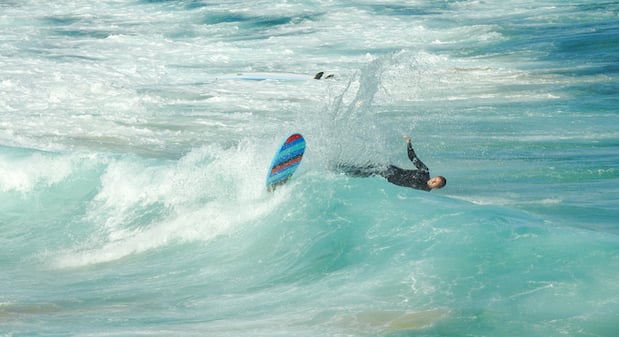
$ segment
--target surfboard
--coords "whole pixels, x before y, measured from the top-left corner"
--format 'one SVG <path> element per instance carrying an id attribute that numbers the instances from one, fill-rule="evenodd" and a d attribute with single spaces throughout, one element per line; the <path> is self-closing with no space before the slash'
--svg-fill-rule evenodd
<path id="1" fill-rule="evenodd" d="M 218 79 L 225 80 L 234 80 L 257 81 L 263 81 L 267 80 L 276 81 L 305 81 L 315 79 L 317 80 L 322 78 L 323 79 L 333 78 L 333 75 L 323 76 L 324 72 L 320 72 L 316 74 L 312 75 L 289 73 L 265 72 L 248 72 L 246 73 L 241 73 L 225 75 L 218 77 Z"/>
<path id="2" fill-rule="evenodd" d="M 266 181 L 266 186 L 268 191 L 273 191 L 276 187 L 286 183 L 297 169 L 300 164 L 304 154 L 306 146 L 305 140 L 301 134 L 297 133 L 294 133 L 286 138 L 274 156 L 268 170 Z"/>

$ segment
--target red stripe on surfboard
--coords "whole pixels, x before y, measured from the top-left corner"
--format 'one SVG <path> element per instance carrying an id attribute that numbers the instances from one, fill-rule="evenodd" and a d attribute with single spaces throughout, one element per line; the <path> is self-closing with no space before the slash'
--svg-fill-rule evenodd
<path id="1" fill-rule="evenodd" d="M 296 157 L 295 157 L 290 160 L 275 167 L 271 170 L 271 174 L 273 174 L 290 166 L 301 161 L 302 157 L 301 155 Z"/>
<path id="2" fill-rule="evenodd" d="M 295 134 L 293 135 L 292 135 L 286 140 L 285 145 L 292 143 L 293 141 L 297 140 L 303 137 L 299 134 Z"/>
<path id="3" fill-rule="evenodd" d="M 302 155 L 300 155 L 298 156 L 293 158 L 288 161 L 281 164 L 275 167 L 271 170 L 271 174 L 275 173 L 284 169 L 301 161 L 302 157 Z"/>

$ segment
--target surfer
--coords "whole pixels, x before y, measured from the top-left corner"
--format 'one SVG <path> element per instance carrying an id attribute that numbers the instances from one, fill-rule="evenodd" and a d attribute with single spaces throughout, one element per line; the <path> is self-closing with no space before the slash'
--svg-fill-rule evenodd
<path id="1" fill-rule="evenodd" d="M 401 168 L 394 165 L 390 165 L 383 167 L 373 165 L 357 166 L 346 164 L 338 164 L 336 169 L 348 175 L 356 177 L 366 177 L 378 175 L 384 177 L 388 181 L 396 185 L 427 191 L 434 189 L 440 189 L 446 185 L 446 178 L 442 176 L 436 176 L 431 178 L 428 167 L 417 157 L 412 146 L 410 137 L 406 134 L 404 138 L 407 145 L 407 153 L 410 160 L 418 170 L 410 170 Z"/>

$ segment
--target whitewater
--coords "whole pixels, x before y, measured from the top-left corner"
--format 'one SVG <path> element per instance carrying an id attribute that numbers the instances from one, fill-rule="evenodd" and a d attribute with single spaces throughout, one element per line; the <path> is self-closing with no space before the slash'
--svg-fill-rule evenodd
<path id="1" fill-rule="evenodd" d="M 0 336 L 525 336 L 616 337 L 619 333 L 619 53 L 619 3 L 611 1 L 337 1 L 63 0 L 51 2 L 0 0 Z M 433 174 L 448 177 L 445 188 L 428 192 L 396 186 L 379 177 L 354 178 L 332 170 L 339 163 L 411 166 L 403 136 L 410 135 L 417 154 Z M 266 169 L 282 140 L 293 132 L 301 132 L 307 141 L 305 156 L 293 179 L 272 193 L 265 191 Z M 242 80 L 235 75 L 284 74 L 282 79 Z M 320 71 L 334 78 L 311 79 Z"/>

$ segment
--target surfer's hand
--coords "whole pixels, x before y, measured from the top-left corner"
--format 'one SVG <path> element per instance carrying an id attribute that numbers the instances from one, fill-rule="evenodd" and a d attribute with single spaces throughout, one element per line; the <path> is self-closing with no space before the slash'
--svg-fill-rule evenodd
<path id="1" fill-rule="evenodd" d="M 408 135 L 404 135 L 403 137 L 406 143 L 409 144 L 410 144 L 411 140 L 409 136 Z"/>

